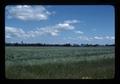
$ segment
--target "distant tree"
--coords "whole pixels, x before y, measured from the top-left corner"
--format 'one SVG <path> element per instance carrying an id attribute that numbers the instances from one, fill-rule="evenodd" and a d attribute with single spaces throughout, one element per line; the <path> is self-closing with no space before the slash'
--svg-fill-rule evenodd
<path id="1" fill-rule="evenodd" d="M 79 47 L 81 45 L 77 44 L 73 44 L 73 47 Z"/>
<path id="2" fill-rule="evenodd" d="M 115 46 L 115 44 L 105 44 L 105 46 Z"/>
<path id="3" fill-rule="evenodd" d="M 21 41 L 21 44 L 23 44 L 23 41 Z"/>
<path id="4" fill-rule="evenodd" d="M 5 43 L 6 46 L 59 46 L 63 47 L 61 46 L 72 47 L 70 46 L 75 47 L 81 47 L 79 46 L 84 47 L 91 47 L 104 46 L 115 46 L 115 44 L 107 44 L 103 45 L 97 44 L 80 44 L 82 45 L 77 44 L 73 44 L 73 45 L 69 43 L 63 44 L 47 44 L 43 43 L 45 44 L 39 43 L 23 43 L 23 41 L 20 42 L 22 43 L 16 43 L 18 42 L 14 43 Z"/>
<path id="5" fill-rule="evenodd" d="M 71 44 L 69 43 L 65 44 L 62 46 L 71 46 Z"/>

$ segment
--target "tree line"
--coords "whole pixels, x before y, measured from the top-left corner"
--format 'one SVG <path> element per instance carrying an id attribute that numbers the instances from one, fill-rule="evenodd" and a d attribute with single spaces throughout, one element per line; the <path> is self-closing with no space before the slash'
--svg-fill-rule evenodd
<path id="1" fill-rule="evenodd" d="M 68 43 L 62 44 L 47 44 L 43 43 L 45 44 L 39 43 L 26 43 L 20 42 L 22 43 L 5 43 L 5 46 L 59 46 L 63 47 L 61 46 L 65 47 L 63 46 L 68 47 L 91 47 L 104 46 L 115 46 L 115 44 L 107 44 L 103 45 L 97 44 L 72 44 Z"/>

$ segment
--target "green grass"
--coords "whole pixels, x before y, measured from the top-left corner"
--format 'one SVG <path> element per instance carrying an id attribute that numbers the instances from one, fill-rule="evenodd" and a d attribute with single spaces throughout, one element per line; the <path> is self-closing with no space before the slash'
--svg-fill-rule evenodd
<path id="1" fill-rule="evenodd" d="M 6 47 L 6 56 L 5 54 L 6 62 L 6 78 L 13 79 L 84 79 L 87 77 L 91 79 L 110 79 L 114 78 L 114 55 L 114 47 Z"/>

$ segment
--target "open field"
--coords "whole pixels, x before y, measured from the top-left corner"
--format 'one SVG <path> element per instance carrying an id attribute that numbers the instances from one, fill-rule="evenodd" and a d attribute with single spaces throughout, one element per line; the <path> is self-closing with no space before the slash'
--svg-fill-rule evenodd
<path id="1" fill-rule="evenodd" d="M 6 69 L 5 67 L 6 73 L 6 78 L 13 79 L 109 79 L 114 78 L 114 71 L 115 65 L 114 60 L 115 54 L 114 47 L 6 47 L 5 52 L 5 61 Z"/>

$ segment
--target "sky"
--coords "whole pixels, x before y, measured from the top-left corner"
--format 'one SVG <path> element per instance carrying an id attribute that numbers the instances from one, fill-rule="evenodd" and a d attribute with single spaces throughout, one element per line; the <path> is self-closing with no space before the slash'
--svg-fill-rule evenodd
<path id="1" fill-rule="evenodd" d="M 12 42 L 10 43 L 16 42 L 20 43 L 22 41 L 25 43 L 40 43 L 59 44 L 69 43 L 74 44 L 87 44 L 85 43 L 92 44 L 111 44 L 115 43 L 115 11 L 113 6 L 109 5 L 7 5 L 5 9 L 5 41 L 8 42 Z"/>

